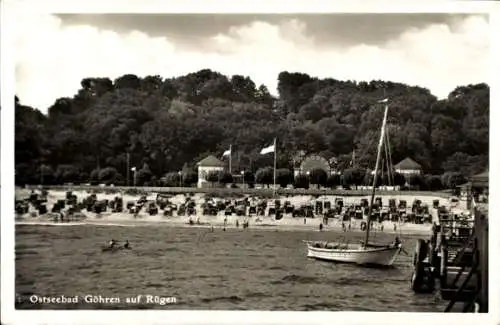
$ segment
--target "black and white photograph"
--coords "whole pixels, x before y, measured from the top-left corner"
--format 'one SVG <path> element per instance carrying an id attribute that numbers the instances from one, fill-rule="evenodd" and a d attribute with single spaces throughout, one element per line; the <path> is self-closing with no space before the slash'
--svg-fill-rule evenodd
<path id="1" fill-rule="evenodd" d="M 315 312 L 350 312 L 361 315 L 371 312 L 409 313 L 417 324 L 420 315 L 494 314 L 499 322 L 497 307 L 490 302 L 489 278 L 489 207 L 491 167 L 490 114 L 492 39 L 490 11 L 484 10 L 391 11 L 271 12 L 51 12 L 18 9 L 10 11 L 12 50 L 12 93 L 2 91 L 13 107 L 2 108 L 2 248 L 11 251 L 13 295 L 1 305 L 13 312 L 72 311 L 295 311 L 314 316 Z M 234 314 L 234 322 L 245 322 L 246 314 Z M 4 125 L 11 122 L 13 134 L 5 135 Z M 3 148 L 9 142 L 13 149 L 8 154 Z M 6 266 L 2 255 L 2 279 Z"/>

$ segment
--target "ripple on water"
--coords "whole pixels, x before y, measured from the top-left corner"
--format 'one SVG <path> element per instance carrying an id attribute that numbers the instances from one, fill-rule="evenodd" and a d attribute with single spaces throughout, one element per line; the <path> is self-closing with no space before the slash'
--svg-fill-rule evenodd
<path id="1" fill-rule="evenodd" d="M 222 302 L 239 303 L 244 301 L 245 300 L 240 297 L 235 295 L 230 295 L 232 296 L 222 296 L 207 298 L 202 298 L 201 301 L 205 303 L 217 302 L 222 301 Z"/>
<path id="2" fill-rule="evenodd" d="M 307 258 L 302 240 L 329 236 L 329 234 L 300 231 L 281 232 L 254 230 L 250 232 L 222 231 L 200 235 L 200 231 L 186 228 L 148 227 L 76 226 L 70 227 L 16 226 L 16 292 L 23 294 L 41 294 L 74 295 L 76 290 L 79 294 L 99 291 L 121 296 L 162 293 L 177 297 L 178 304 L 163 306 L 139 305 L 133 307 L 138 309 L 163 308 L 217 309 L 298 310 L 364 310 L 391 311 L 393 307 L 391 300 L 397 300 L 398 311 L 417 312 L 441 312 L 447 303 L 417 296 L 410 291 L 408 283 L 412 270 L 410 257 L 400 256 L 394 269 L 380 270 L 347 265 L 321 262 Z M 115 254 L 102 254 L 99 247 L 111 238 L 121 241 L 129 238 L 134 248 L 132 252 Z M 74 308 L 110 308 L 106 306 L 94 305 Z M 60 308 L 56 306 L 36 305 L 35 308 Z M 123 310 L 131 307 L 119 305 Z M 20 308 L 32 308 L 23 304 Z"/>

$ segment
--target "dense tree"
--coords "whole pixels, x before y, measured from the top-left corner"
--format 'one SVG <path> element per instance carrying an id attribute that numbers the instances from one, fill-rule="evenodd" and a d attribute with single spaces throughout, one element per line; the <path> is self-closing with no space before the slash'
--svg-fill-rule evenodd
<path id="1" fill-rule="evenodd" d="M 243 179 L 245 183 L 254 183 L 255 181 L 255 174 L 250 171 L 246 170 L 243 175 Z"/>
<path id="2" fill-rule="evenodd" d="M 308 189 L 309 187 L 309 178 L 307 175 L 303 174 L 300 174 L 295 177 L 294 183 L 294 187 L 297 188 Z"/>
<path id="3" fill-rule="evenodd" d="M 327 174 L 324 170 L 319 168 L 315 168 L 310 171 L 310 176 L 309 174 L 310 182 L 311 184 L 319 186 L 325 186 L 327 182 L 328 175 Z"/>
<path id="4" fill-rule="evenodd" d="M 178 172 L 168 172 L 170 173 L 166 173 L 164 177 L 162 177 L 161 181 L 162 185 L 172 187 L 176 187 L 180 185 L 180 176 Z"/>
<path id="5" fill-rule="evenodd" d="M 258 184 L 267 184 L 265 185 L 273 184 L 274 180 L 274 173 L 273 168 L 269 167 L 263 167 L 265 168 L 261 168 L 256 172 L 255 177 L 255 182 Z"/>
<path id="6" fill-rule="evenodd" d="M 329 175 L 327 179 L 327 186 L 331 188 L 336 188 L 337 186 L 341 185 L 341 179 L 340 175 L 336 174 L 331 174 L 333 175 Z"/>
<path id="7" fill-rule="evenodd" d="M 78 169 L 75 166 L 71 165 L 59 165 L 56 170 L 54 174 L 55 181 L 59 184 L 70 183 L 77 181 L 79 181 L 80 174 Z"/>
<path id="8" fill-rule="evenodd" d="M 425 183 L 427 188 L 427 190 L 434 191 L 438 191 L 443 189 L 443 185 L 442 182 L 441 177 L 434 175 L 426 175 L 425 179 Z"/>
<path id="9" fill-rule="evenodd" d="M 282 187 L 286 187 L 293 182 L 293 175 L 289 169 L 277 169 L 276 172 L 276 183 L 280 185 Z"/>
<path id="10" fill-rule="evenodd" d="M 461 173 L 457 172 L 447 172 L 443 174 L 442 178 L 442 182 L 446 188 L 450 189 L 454 189 L 458 186 L 464 184 L 466 180 L 464 176 Z"/>
<path id="11" fill-rule="evenodd" d="M 198 173 L 192 170 L 188 170 L 188 171 L 182 173 L 183 181 L 183 182 L 185 185 L 189 185 L 194 184 L 198 182 Z"/>
<path id="12" fill-rule="evenodd" d="M 225 171 L 221 171 L 219 174 L 219 177 L 220 183 L 225 184 L 231 183 L 233 182 L 233 178 L 231 174 L 229 172 Z"/>
<path id="13" fill-rule="evenodd" d="M 233 160 L 239 168 L 255 174 L 257 183 L 272 184 L 272 169 L 258 175 L 257 170 L 273 165 L 273 155 L 259 155 L 260 148 L 270 144 L 274 136 L 278 138 L 277 167 L 291 169 L 298 152 L 318 154 L 334 162 L 333 167 L 342 173 L 343 185 L 363 185 L 366 168 L 373 168 L 376 156 L 376 147 L 384 107 L 375 103 L 385 95 L 391 99 L 387 130 L 391 146 L 391 156 L 394 164 L 408 156 L 420 163 L 428 175 L 440 175 L 447 171 L 466 176 L 481 172 L 488 167 L 489 151 L 489 86 L 483 83 L 456 87 L 446 99 L 439 100 L 426 89 L 398 83 L 379 81 L 357 82 L 315 78 L 303 73 L 283 72 L 278 75 L 278 98 L 274 98 L 264 85 L 257 86 L 248 76 L 236 75 L 228 77 L 207 68 L 187 75 L 168 79 L 153 74 L 142 78 L 132 74 L 126 74 L 115 79 L 89 77 L 82 80 L 79 88 L 72 97 L 56 98 L 44 116 L 39 110 L 22 105 L 22 98 L 15 99 L 15 172 L 17 184 L 80 182 L 100 183 L 101 169 L 106 169 L 105 181 L 125 184 L 128 166 L 137 166 L 137 184 L 155 184 L 160 177 L 162 183 L 176 183 L 161 176 L 167 173 L 179 171 L 186 163 L 190 169 L 209 154 L 219 155 L 232 143 L 235 154 Z M 401 185 L 401 177 L 395 175 L 394 183 Z M 353 149 L 356 154 L 355 166 L 351 164 Z M 442 182 L 445 187 L 457 182 Z M 381 183 L 388 183 L 390 179 L 382 179 Z"/>
<path id="14" fill-rule="evenodd" d="M 357 186 L 362 185 L 366 179 L 366 170 L 365 170 L 361 168 L 351 168 L 344 170 L 343 177 L 342 176 L 343 181 L 343 185 L 348 186 L 352 185 Z"/>
<path id="15" fill-rule="evenodd" d="M 109 185 L 110 184 L 121 185 L 122 178 L 115 168 L 111 167 L 105 167 L 107 168 L 100 169 L 98 175 L 99 182 L 105 184 Z"/>
<path id="16" fill-rule="evenodd" d="M 417 189 L 421 189 L 425 184 L 423 179 L 421 175 L 417 174 L 412 174 L 414 175 L 410 175 L 409 180 L 409 182 L 408 182 L 411 187 Z"/>

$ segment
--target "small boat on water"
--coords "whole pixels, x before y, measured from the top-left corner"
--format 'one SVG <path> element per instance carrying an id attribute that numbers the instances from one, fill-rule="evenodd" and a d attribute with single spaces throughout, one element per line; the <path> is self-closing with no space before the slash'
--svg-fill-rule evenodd
<path id="1" fill-rule="evenodd" d="M 388 106 L 386 103 L 382 125 L 380 138 L 378 146 L 377 158 L 374 173 L 371 198 L 369 207 L 365 222 L 367 226 L 364 227 L 365 235 L 364 241 L 360 244 L 344 242 L 306 241 L 308 252 L 307 256 L 318 259 L 337 262 L 341 262 L 379 266 L 389 266 L 393 264 L 397 256 L 402 249 L 402 245 L 397 237 L 393 244 L 387 244 L 369 243 L 369 237 L 372 212 L 374 204 L 375 192 L 380 161 L 382 145 L 386 139 L 385 135 L 385 131 L 387 120 Z M 386 98 L 383 102 L 387 102 Z"/>
<path id="2" fill-rule="evenodd" d="M 352 243 L 326 242 L 310 241 L 304 241 L 307 243 L 308 251 L 308 257 L 316 258 L 316 259 L 339 262 L 360 264 L 373 265 L 389 266 L 393 264 L 402 247 L 401 243 L 395 243 L 391 245 L 368 244 L 366 247 L 363 243 L 358 244 Z"/>

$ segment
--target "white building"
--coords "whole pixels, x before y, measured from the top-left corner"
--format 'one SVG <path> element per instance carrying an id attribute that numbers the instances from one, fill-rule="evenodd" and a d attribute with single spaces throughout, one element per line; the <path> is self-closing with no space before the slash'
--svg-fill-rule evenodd
<path id="1" fill-rule="evenodd" d="M 410 158 L 408 157 L 403 160 L 394 166 L 395 171 L 405 176 L 416 175 L 421 175 L 422 173 L 422 166 Z"/>
<path id="2" fill-rule="evenodd" d="M 301 174 L 306 174 L 311 171 L 315 169 L 320 169 L 324 170 L 329 176 L 331 173 L 331 169 L 329 164 L 327 160 L 324 158 L 318 155 L 311 155 L 302 160 L 302 161 L 298 167 L 294 168 L 294 177 L 296 177 Z"/>
<path id="3" fill-rule="evenodd" d="M 197 183 L 198 188 L 206 187 L 206 186 L 211 183 L 207 181 L 207 177 L 210 172 L 215 171 L 219 172 L 224 170 L 224 163 L 215 157 L 211 155 L 197 163 L 198 169 L 198 185 Z"/>

